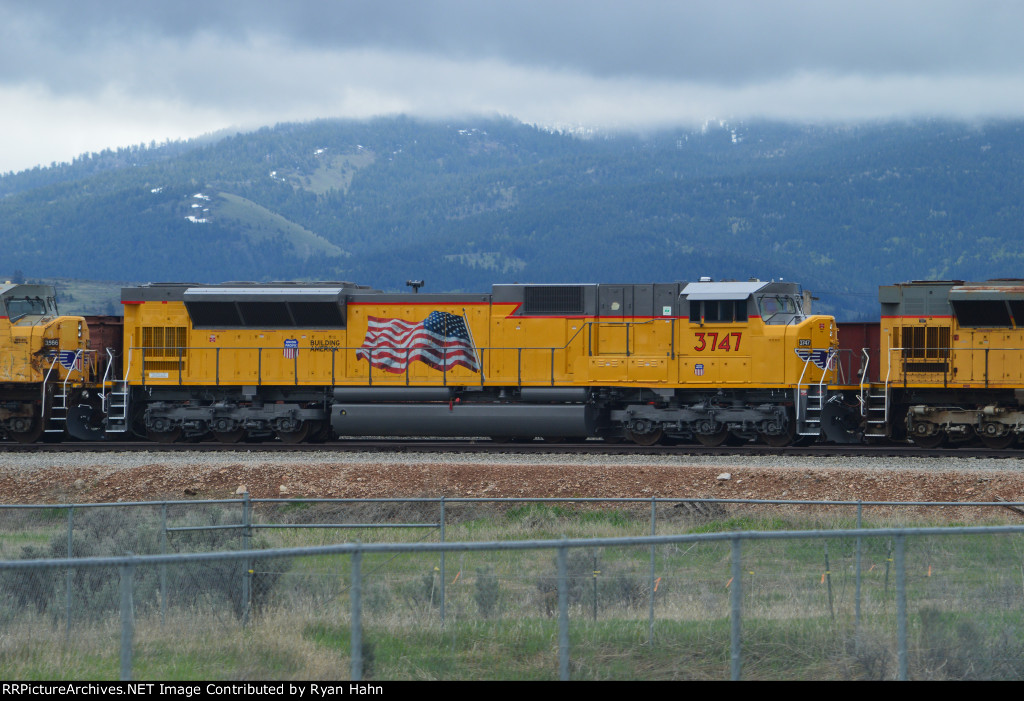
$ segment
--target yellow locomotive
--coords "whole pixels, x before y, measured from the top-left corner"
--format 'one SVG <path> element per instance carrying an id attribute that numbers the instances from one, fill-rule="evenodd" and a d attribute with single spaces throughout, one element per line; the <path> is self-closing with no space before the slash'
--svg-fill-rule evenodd
<path id="1" fill-rule="evenodd" d="M 867 416 L 867 434 L 899 439 L 909 438 L 922 447 L 937 447 L 947 442 L 960 443 L 977 438 L 988 448 L 1001 449 L 1016 443 L 1024 432 L 1024 367 L 1020 350 L 1024 345 L 1024 280 L 996 280 L 980 283 L 957 281 L 920 281 L 881 287 L 879 294 L 882 310 L 878 381 L 867 385 L 863 400 Z"/>
<path id="2" fill-rule="evenodd" d="M 97 359 L 89 344 L 89 330 L 82 317 L 58 315 L 55 292 L 53 286 L 6 283 L 0 286 L 0 435 L 22 442 L 34 442 L 45 432 L 64 433 L 68 409 L 86 398 L 83 394 L 96 380 Z"/>
<path id="3" fill-rule="evenodd" d="M 651 444 L 665 437 L 717 445 L 732 437 L 784 445 L 800 435 L 817 437 L 826 426 L 828 386 L 835 383 L 836 325 L 831 317 L 809 315 L 799 285 L 788 282 L 716 282 L 705 279 L 694 283 L 636 284 L 494 285 L 490 293 L 464 294 L 385 293 L 349 283 L 229 283 L 218 285 L 154 284 L 123 289 L 124 325 L 123 377 L 103 385 L 102 431 L 139 433 L 161 441 L 212 435 L 224 442 L 272 436 L 290 442 L 340 436 L 386 435 L 489 436 L 496 439 L 601 437 Z M 76 435 L 96 434 L 100 420 L 78 413 Z"/>

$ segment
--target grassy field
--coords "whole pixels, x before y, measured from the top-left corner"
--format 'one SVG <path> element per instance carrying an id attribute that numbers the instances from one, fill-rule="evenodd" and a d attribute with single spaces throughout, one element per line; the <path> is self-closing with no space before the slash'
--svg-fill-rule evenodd
<path id="1" fill-rule="evenodd" d="M 133 580 L 135 621 L 134 676 L 138 679 L 345 679 L 351 664 L 351 565 L 349 557 L 321 556 L 255 562 L 251 582 L 253 608 L 245 621 L 238 593 L 243 570 L 232 564 L 136 569 Z M 557 575 L 554 550 L 449 553 L 444 560 L 444 618 L 441 622 L 441 563 L 438 554 L 365 555 L 361 569 L 364 679 L 554 679 L 558 677 Z M 569 552 L 570 675 L 575 679 L 728 679 L 730 670 L 731 551 L 728 542 L 661 545 L 654 550 L 654 622 L 649 627 L 651 547 L 581 548 Z M 742 568 L 742 664 L 745 679 L 890 679 L 896 672 L 896 583 L 890 538 L 865 538 L 862 550 L 861 623 L 856 626 L 855 543 L 839 539 L 758 541 L 744 544 Z M 1024 677 L 1024 539 L 1010 536 L 953 536 L 908 539 L 906 565 L 911 677 L 919 679 L 999 679 Z M 31 579 L 5 572 L 0 579 L 0 676 L 5 679 L 113 679 L 119 671 L 118 573 L 114 570 L 83 576 L 59 572 Z M 650 531 L 648 512 L 541 504 L 504 509 L 461 505 L 448 513 L 447 542 L 647 535 Z M 76 514 L 76 549 L 87 555 L 130 548 L 138 555 L 160 547 L 159 521 L 154 512 L 133 514 Z M 849 516 L 751 512 L 714 514 L 697 519 L 670 512 L 658 521 L 658 534 L 850 527 Z M 437 517 L 432 508 L 413 505 L 398 508 L 289 505 L 257 509 L 257 522 L 427 522 Z M 435 529 L 366 529 L 355 530 L 259 530 L 253 545 L 279 547 L 349 541 L 437 542 Z M 50 513 L 35 520 L 20 515 L 0 527 L 0 547 L 6 558 L 26 547 L 62 553 L 67 544 L 60 520 Z M 170 552 L 239 548 L 238 534 L 229 530 L 170 533 Z M 173 525 L 238 522 L 236 513 L 213 507 L 170 515 Z M 68 586 L 72 590 L 71 635 L 66 635 Z M 894 525 L 881 516 L 868 527 Z M 167 582 L 167 600 L 162 602 L 160 578 Z"/>

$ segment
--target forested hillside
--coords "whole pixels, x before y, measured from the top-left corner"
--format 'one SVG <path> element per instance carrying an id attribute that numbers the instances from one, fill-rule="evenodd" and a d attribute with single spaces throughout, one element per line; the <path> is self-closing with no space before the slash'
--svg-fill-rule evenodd
<path id="1" fill-rule="evenodd" d="M 715 125 L 699 131 L 672 130 L 643 136 L 558 134 L 504 119 L 442 124 L 391 118 L 363 122 L 331 121 L 285 125 L 217 139 L 142 147 L 85 155 L 72 162 L 0 177 L 0 239 L 4 252 L 0 274 L 105 280 L 191 280 L 344 279 L 394 291 L 410 278 L 425 278 L 427 291 L 486 290 L 492 282 L 663 281 L 698 278 L 784 278 L 800 281 L 819 298 L 816 309 L 849 320 L 877 315 L 876 286 L 906 279 L 1024 277 L 1021 194 L 1024 190 L 1024 122 L 997 122 L 979 126 L 934 122 L 847 127 L 818 127 L 772 124 Z"/>

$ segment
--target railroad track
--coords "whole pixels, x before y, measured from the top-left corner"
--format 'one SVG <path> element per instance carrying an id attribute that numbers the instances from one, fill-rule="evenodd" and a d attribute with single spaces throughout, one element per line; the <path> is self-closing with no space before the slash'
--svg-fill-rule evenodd
<path id="1" fill-rule="evenodd" d="M 184 451 L 263 453 L 330 452 L 343 453 L 366 452 L 424 454 L 438 453 L 542 455 L 573 455 L 732 456 L 737 457 L 775 455 L 818 457 L 964 458 L 1019 459 L 1024 458 L 1023 450 L 995 450 L 972 446 L 953 448 L 923 449 L 910 444 L 789 446 L 780 448 L 759 444 L 707 447 L 696 444 L 640 446 L 629 443 L 615 444 L 597 440 L 559 443 L 539 441 L 516 443 L 496 443 L 486 439 L 441 440 L 435 439 L 380 439 L 376 440 L 338 440 L 324 443 L 288 444 L 275 441 L 229 444 L 210 442 L 185 442 L 166 444 L 143 441 L 110 441 L 20 444 L 15 442 L 0 442 L 0 453 L 86 453 L 131 452 L 171 453 Z"/>

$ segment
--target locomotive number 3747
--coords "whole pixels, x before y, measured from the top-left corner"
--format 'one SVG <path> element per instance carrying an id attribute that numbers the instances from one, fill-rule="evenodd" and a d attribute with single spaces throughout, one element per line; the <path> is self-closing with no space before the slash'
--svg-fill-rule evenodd
<path id="1" fill-rule="evenodd" d="M 739 351 L 742 333 L 736 332 L 720 334 L 716 332 L 696 332 L 695 335 L 698 342 L 693 349 L 698 352 L 705 351 Z"/>

